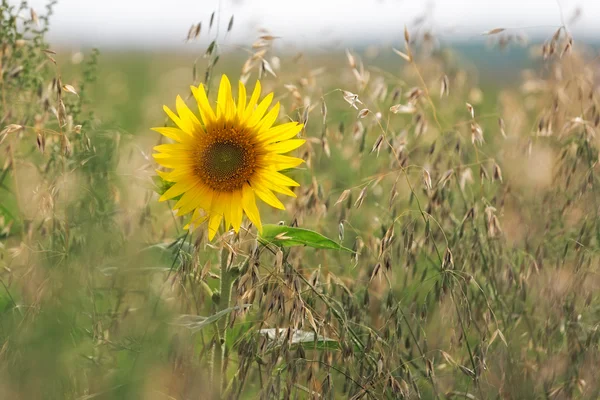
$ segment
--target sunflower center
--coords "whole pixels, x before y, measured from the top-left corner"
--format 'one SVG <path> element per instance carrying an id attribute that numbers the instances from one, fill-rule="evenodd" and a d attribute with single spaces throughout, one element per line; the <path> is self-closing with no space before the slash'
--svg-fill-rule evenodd
<path id="1" fill-rule="evenodd" d="M 255 146 L 249 135 L 233 130 L 224 130 L 208 133 L 201 146 L 196 172 L 205 184 L 217 192 L 229 192 L 241 189 L 244 183 L 250 179 L 255 172 L 257 161 Z"/>
<path id="2" fill-rule="evenodd" d="M 244 150 L 234 144 L 228 143 L 216 143 L 206 150 L 205 157 L 205 161 L 207 165 L 209 165 L 215 176 L 227 179 L 234 175 L 239 168 L 243 166 Z"/>

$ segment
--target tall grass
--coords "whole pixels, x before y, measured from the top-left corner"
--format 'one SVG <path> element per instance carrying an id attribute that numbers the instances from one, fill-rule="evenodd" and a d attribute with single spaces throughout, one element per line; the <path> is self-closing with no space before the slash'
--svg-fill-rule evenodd
<path id="1" fill-rule="evenodd" d="M 522 70 L 521 80 L 498 90 L 479 85 L 476 71 L 421 29 L 408 29 L 397 49 L 378 49 L 397 58 L 381 65 L 367 53 L 348 51 L 324 58 L 316 54 L 290 55 L 271 46 L 278 39 L 265 33 L 248 51 L 248 61 L 224 50 L 227 30 L 218 35 L 212 20 L 191 28 L 187 39 L 209 34 L 214 41 L 192 61 L 135 55 L 118 65 L 94 51 L 70 59 L 44 42 L 51 6 L 41 15 L 3 1 L 0 10 L 0 398 L 18 399 L 347 398 L 554 398 L 598 398 L 599 287 L 598 150 L 598 61 L 593 52 L 572 39 L 565 27 L 549 33 L 546 43 L 526 44 L 509 30 L 491 30 L 488 37 L 498 46 L 528 46 L 536 69 Z M 246 224 L 238 235 L 228 232 L 207 243 L 204 227 L 188 233 L 166 204 L 155 201 L 163 183 L 153 179 L 155 166 L 149 154 L 160 138 L 147 129 L 164 121 L 159 106 L 195 83 L 205 83 L 214 97 L 214 76 L 224 71 L 252 83 L 259 75 L 266 90 L 273 90 L 282 106 L 281 120 L 305 121 L 307 145 L 298 153 L 307 163 L 290 173 L 301 185 L 285 211 L 261 210 L 265 222 L 287 226 L 275 241 L 257 240 L 256 230 Z M 318 231 L 352 252 L 303 246 L 283 247 L 293 226 Z M 231 301 L 226 292 L 231 278 Z"/>

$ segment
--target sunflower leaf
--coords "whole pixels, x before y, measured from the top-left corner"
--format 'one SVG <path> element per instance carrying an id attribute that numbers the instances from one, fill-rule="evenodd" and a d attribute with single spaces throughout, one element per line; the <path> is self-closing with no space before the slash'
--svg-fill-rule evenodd
<path id="1" fill-rule="evenodd" d="M 292 329 L 291 344 L 300 344 L 306 346 L 310 346 L 308 348 L 325 349 L 332 349 L 339 348 L 339 342 L 334 339 L 320 335 L 315 335 L 315 333 L 311 331 L 306 331 L 290 328 L 268 328 L 264 329 L 260 329 L 258 333 L 268 338 L 271 343 L 278 344 L 282 344 L 285 338 L 288 333 L 287 329 Z"/>
<path id="2" fill-rule="evenodd" d="M 157 175 L 151 177 L 154 184 L 154 191 L 160 195 L 164 194 L 169 188 L 175 184 L 175 182 L 170 182 L 166 181 L 161 177 Z"/>
<path id="3" fill-rule="evenodd" d="M 157 175 L 151 177 L 154 184 L 152 188 L 157 194 L 161 196 L 176 183 L 174 182 L 170 182 L 165 180 L 161 177 Z M 182 194 L 170 199 L 176 202 L 177 201 L 184 195 Z"/>
<path id="4" fill-rule="evenodd" d="M 324 236 L 317 232 L 311 230 L 286 226 L 270 224 L 263 225 L 263 231 L 261 236 L 262 242 L 271 243 L 277 246 L 285 247 L 298 246 L 307 246 L 318 249 L 323 249 L 342 250 L 350 252 L 353 251 Z"/>
<path id="5" fill-rule="evenodd" d="M 186 327 L 194 333 L 199 331 L 213 323 L 217 321 L 221 318 L 230 313 L 237 310 L 244 309 L 251 307 L 251 304 L 244 304 L 241 306 L 236 306 L 227 308 L 216 313 L 208 317 L 206 317 L 195 315 L 191 315 L 185 314 L 178 317 L 172 324 Z"/>

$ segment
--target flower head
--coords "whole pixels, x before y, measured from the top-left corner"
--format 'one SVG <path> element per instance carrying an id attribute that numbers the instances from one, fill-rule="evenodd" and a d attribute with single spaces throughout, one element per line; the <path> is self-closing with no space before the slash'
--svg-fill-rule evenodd
<path id="1" fill-rule="evenodd" d="M 157 153 L 153 155 L 158 164 L 171 171 L 156 170 L 163 179 L 174 184 L 161 196 L 160 202 L 180 196 L 174 207 L 178 215 L 193 214 L 187 227 L 195 227 L 208 220 L 208 233 L 211 241 L 224 217 L 226 228 L 233 226 L 235 232 L 239 232 L 244 212 L 261 233 L 262 225 L 256 202 L 256 197 L 275 208 L 284 209 L 283 205 L 273 192 L 295 197 L 289 187 L 300 185 L 279 171 L 295 167 L 302 163 L 302 159 L 283 155 L 301 146 L 305 140 L 295 138 L 302 128 L 302 124 L 295 122 L 274 125 L 279 113 L 280 106 L 278 102 L 268 111 L 274 97 L 272 92 L 259 102 L 261 87 L 258 81 L 251 96 L 247 99 L 245 86 L 240 81 L 237 104 L 233 99 L 229 80 L 224 74 L 221 79 L 217 100 L 216 110 L 211 107 L 202 84 L 191 89 L 199 108 L 199 119 L 188 107 L 179 95 L 176 101 L 176 114 L 164 105 L 164 110 L 177 127 L 152 128 L 175 142 L 154 147 Z"/>

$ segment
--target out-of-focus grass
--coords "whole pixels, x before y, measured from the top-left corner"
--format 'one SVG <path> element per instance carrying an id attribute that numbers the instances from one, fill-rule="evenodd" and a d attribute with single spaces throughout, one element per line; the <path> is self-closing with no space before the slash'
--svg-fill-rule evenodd
<path id="1" fill-rule="evenodd" d="M 236 80 L 246 60 L 261 49 L 205 55 L 205 47 L 192 54 L 103 53 L 99 57 L 49 53 L 34 20 L 18 26 L 3 2 L 2 36 L 2 86 L 0 176 L 0 398 L 120 399 L 205 398 L 218 391 L 211 375 L 215 336 L 214 324 L 195 332 L 189 318 L 215 315 L 219 275 L 219 249 L 231 249 L 233 266 L 241 268 L 231 305 L 253 304 L 247 313 L 232 312 L 226 343 L 225 395 L 235 398 L 317 397 L 338 398 L 598 398 L 598 250 L 600 231 L 598 216 L 597 62 L 583 45 L 560 56 L 570 37 L 563 29 L 546 43 L 547 59 L 524 60 L 498 75 L 469 63 L 450 49 L 439 49 L 423 34 L 405 44 L 415 57 L 408 61 L 385 49 L 330 54 L 277 52 L 266 42 L 263 56 L 277 76 L 263 70 L 262 83 L 282 104 L 281 120 L 304 120 L 307 143 L 298 153 L 307 164 L 288 173 L 302 184 L 283 212 L 261 208 L 264 221 L 315 229 L 357 252 L 352 254 L 298 247 L 287 249 L 259 245 L 253 228 L 236 235 L 225 234 L 208 244 L 202 228 L 187 235 L 167 204 L 156 202 L 152 148 L 161 139 L 148 128 L 166 123 L 161 106 L 172 106 L 176 95 L 187 96 L 190 83 L 204 82 L 206 68 L 219 56 L 206 87 L 214 91 L 216 77 L 223 72 Z M 275 344 L 260 331 L 277 327 L 313 331 L 333 342 Z M 400 103 L 415 108 L 406 114 L 393 114 L 389 108 Z M 63 83 L 73 85 L 78 95 L 59 90 Z M 498 60 L 512 55 L 488 48 Z M 260 61 L 253 64 L 250 85 L 260 69 Z M 439 94 L 445 76 L 449 84 L 447 93 Z M 541 44 L 526 49 L 540 53 Z M 359 96 L 354 109 L 351 94 Z"/>

